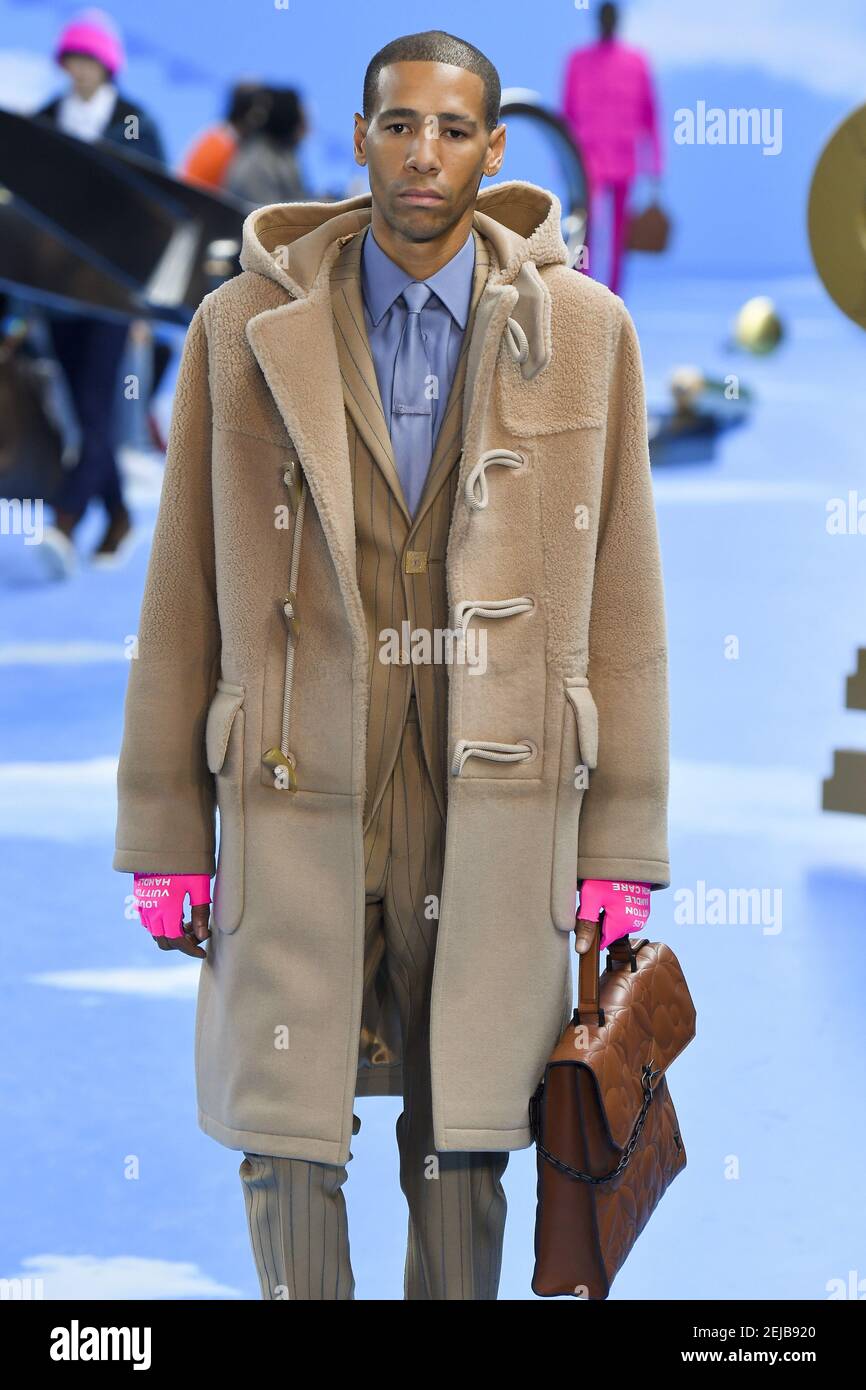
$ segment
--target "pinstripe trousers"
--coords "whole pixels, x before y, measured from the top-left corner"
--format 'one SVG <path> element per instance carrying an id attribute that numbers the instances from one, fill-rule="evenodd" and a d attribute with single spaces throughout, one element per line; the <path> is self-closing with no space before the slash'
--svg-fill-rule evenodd
<path id="1" fill-rule="evenodd" d="M 497 1299 L 507 1202 L 501 1181 L 508 1159 L 508 1152 L 436 1152 L 433 1143 L 429 1048 L 430 999 L 446 832 L 423 755 L 416 705 L 413 694 L 393 771 L 365 833 L 367 951 L 379 949 L 382 936 L 400 1015 L 403 1051 L 404 1107 L 396 1125 L 401 1184 L 409 1209 L 404 1288 L 405 1299 L 438 1300 Z M 355 1298 L 344 1188 L 347 1166 L 247 1153 L 239 1167 L 253 1252 L 263 1299 L 346 1300 Z M 361 1126 L 356 1115 L 353 1133 Z"/>

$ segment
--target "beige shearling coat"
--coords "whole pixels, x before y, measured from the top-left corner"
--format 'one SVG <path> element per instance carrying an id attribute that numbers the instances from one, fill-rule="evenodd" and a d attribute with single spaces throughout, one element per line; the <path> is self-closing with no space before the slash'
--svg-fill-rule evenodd
<path id="1" fill-rule="evenodd" d="M 274 205 L 252 212 L 244 224 L 242 273 L 206 296 L 190 324 L 180 368 L 164 482 L 127 694 L 119 768 L 116 870 L 216 874 L 212 939 L 201 969 L 196 1021 L 197 1118 L 202 1129 L 227 1147 L 341 1164 L 349 1159 L 361 1019 L 365 893 L 362 833 L 368 700 L 368 641 L 356 575 L 350 462 L 328 277 L 340 247 L 371 221 L 371 194 L 338 202 Z M 496 252 L 476 314 L 465 382 L 462 458 L 445 562 L 449 604 L 530 597 L 515 614 L 486 617 L 487 669 L 481 676 L 457 661 L 449 666 L 448 722 L 451 774 L 432 1001 L 430 1049 L 435 1142 L 438 1150 L 516 1150 L 530 1145 L 527 1103 L 572 1007 L 571 969 L 576 881 L 585 877 L 670 883 L 667 838 L 668 752 L 667 648 L 662 575 L 648 455 L 642 365 L 634 324 L 621 299 L 569 266 L 556 196 L 530 183 L 509 180 L 479 193 L 474 223 Z M 290 748 L 298 750 L 296 789 L 277 784 L 262 724 L 269 682 L 289 685 Z M 285 671 L 268 654 L 275 610 L 286 602 L 300 493 L 307 498 L 294 603 L 301 635 Z M 295 519 L 281 525 L 289 486 Z"/>

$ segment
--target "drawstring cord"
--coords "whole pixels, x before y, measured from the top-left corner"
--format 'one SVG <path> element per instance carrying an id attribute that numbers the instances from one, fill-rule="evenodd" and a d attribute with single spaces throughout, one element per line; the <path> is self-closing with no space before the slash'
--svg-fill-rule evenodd
<path id="1" fill-rule="evenodd" d="M 280 747 L 266 750 L 263 761 L 274 775 L 274 788 L 296 792 L 296 758 L 289 748 L 289 732 L 296 645 L 299 637 L 299 619 L 297 595 L 303 528 L 308 487 L 305 478 L 298 482 L 294 469 L 286 469 L 282 477 L 295 507 L 289 586 L 282 608 L 287 630 Z"/>
<path id="2" fill-rule="evenodd" d="M 290 757 L 288 742 L 291 702 L 296 646 L 299 634 L 299 618 L 297 610 L 297 590 L 303 529 L 307 492 L 307 485 L 305 479 L 301 485 L 298 504 L 295 516 L 289 589 L 283 608 L 291 640 L 287 641 L 281 735 L 281 750 L 286 757 Z"/>

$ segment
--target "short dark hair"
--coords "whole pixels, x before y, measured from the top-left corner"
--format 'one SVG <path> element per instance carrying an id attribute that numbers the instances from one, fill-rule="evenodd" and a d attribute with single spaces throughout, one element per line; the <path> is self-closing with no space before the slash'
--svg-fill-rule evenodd
<path id="1" fill-rule="evenodd" d="M 363 92 L 363 114 L 366 121 L 370 120 L 374 112 L 377 98 L 379 74 L 384 66 L 403 61 L 427 61 L 454 65 L 475 73 L 483 80 L 485 91 L 485 124 L 488 131 L 494 130 L 498 123 L 501 98 L 501 82 L 496 68 L 480 50 L 468 42 L 441 30 L 430 30 L 400 37 L 390 42 L 377 52 L 369 63 L 365 74 Z"/>
<path id="2" fill-rule="evenodd" d="M 261 124 L 258 128 L 261 132 L 294 147 L 298 142 L 303 119 L 303 109 L 299 93 L 296 89 L 288 87 L 268 87 L 263 90 L 263 101 L 265 105 L 265 113 Z"/>
<path id="3" fill-rule="evenodd" d="M 242 82 L 234 85 L 229 94 L 225 118 L 230 123 L 239 125 L 247 118 L 257 99 L 264 89 L 259 83 L 249 82 Z"/>

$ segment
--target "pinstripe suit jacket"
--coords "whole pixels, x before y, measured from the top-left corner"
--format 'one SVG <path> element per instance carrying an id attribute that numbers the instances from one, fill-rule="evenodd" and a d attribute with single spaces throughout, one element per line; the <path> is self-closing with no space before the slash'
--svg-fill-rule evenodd
<path id="1" fill-rule="evenodd" d="M 490 243 L 473 227 L 476 255 L 470 309 L 457 366 L 423 493 L 413 519 L 407 509 L 384 414 L 365 324 L 360 274 L 363 231 L 349 237 L 333 267 L 331 279 L 335 335 L 343 387 L 355 516 L 357 577 L 368 629 L 370 685 L 367 749 L 367 787 L 364 823 L 366 829 L 380 802 L 396 758 L 410 697 L 414 686 L 426 760 L 443 819 L 447 800 L 447 721 L 448 671 L 444 663 L 406 660 L 400 665 L 388 659 L 381 635 L 389 628 L 400 634 L 449 628 L 449 608 L 445 576 L 445 558 L 462 448 L 462 416 L 467 357 L 476 307 L 496 259 Z M 401 641 L 404 657 L 410 643 Z"/>

